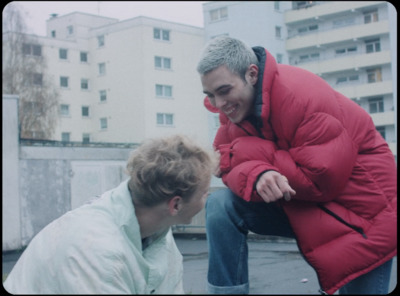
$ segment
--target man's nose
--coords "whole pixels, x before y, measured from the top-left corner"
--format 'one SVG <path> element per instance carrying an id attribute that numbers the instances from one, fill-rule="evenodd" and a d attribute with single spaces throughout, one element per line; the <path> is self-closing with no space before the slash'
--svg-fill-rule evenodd
<path id="1" fill-rule="evenodd" d="M 226 104 L 226 100 L 220 97 L 216 96 L 215 99 L 215 104 L 218 109 L 220 109 Z"/>

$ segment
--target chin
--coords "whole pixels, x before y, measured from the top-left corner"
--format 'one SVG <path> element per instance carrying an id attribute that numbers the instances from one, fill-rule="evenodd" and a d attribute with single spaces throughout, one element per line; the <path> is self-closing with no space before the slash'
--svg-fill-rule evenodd
<path id="1" fill-rule="evenodd" d="M 240 117 L 236 116 L 235 117 L 231 117 L 227 115 L 228 119 L 232 122 L 235 123 L 239 123 L 240 121 Z"/>

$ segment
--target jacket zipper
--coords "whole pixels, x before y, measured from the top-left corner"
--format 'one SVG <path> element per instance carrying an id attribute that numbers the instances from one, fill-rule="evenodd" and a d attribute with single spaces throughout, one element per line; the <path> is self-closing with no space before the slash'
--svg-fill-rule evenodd
<path id="1" fill-rule="evenodd" d="M 328 214 L 330 215 L 340 222 L 354 230 L 360 234 L 366 239 L 368 238 L 361 227 L 356 226 L 349 223 L 339 216 L 330 210 L 325 207 L 321 204 L 318 204 L 318 207 Z"/>

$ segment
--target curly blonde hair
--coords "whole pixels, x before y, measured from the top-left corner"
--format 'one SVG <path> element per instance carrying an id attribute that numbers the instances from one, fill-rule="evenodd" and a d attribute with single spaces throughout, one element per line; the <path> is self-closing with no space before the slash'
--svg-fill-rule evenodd
<path id="1" fill-rule="evenodd" d="M 167 138 L 151 139 L 146 141 L 131 153 L 127 166 L 127 171 L 130 176 L 128 185 L 133 197 L 145 206 L 153 206 L 170 199 L 175 196 L 179 196 L 185 199 L 189 199 L 200 186 L 204 186 L 210 179 L 215 166 L 215 160 L 213 155 L 191 141 L 187 137 L 180 135 L 176 135 Z"/>

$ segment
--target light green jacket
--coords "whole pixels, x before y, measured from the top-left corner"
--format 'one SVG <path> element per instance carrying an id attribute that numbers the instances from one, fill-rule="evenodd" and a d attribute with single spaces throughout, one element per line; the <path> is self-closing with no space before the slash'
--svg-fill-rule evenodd
<path id="1" fill-rule="evenodd" d="M 51 223 L 35 236 L 14 267 L 4 284 L 5 289 L 9 292 L 15 294 L 126 294 L 168 294 L 183 293 L 182 277 L 183 271 L 182 257 L 176 245 L 170 229 L 155 239 L 142 252 L 142 243 L 138 223 L 127 185 L 126 180 L 116 188 L 105 193 L 97 200 L 67 213 Z"/>

